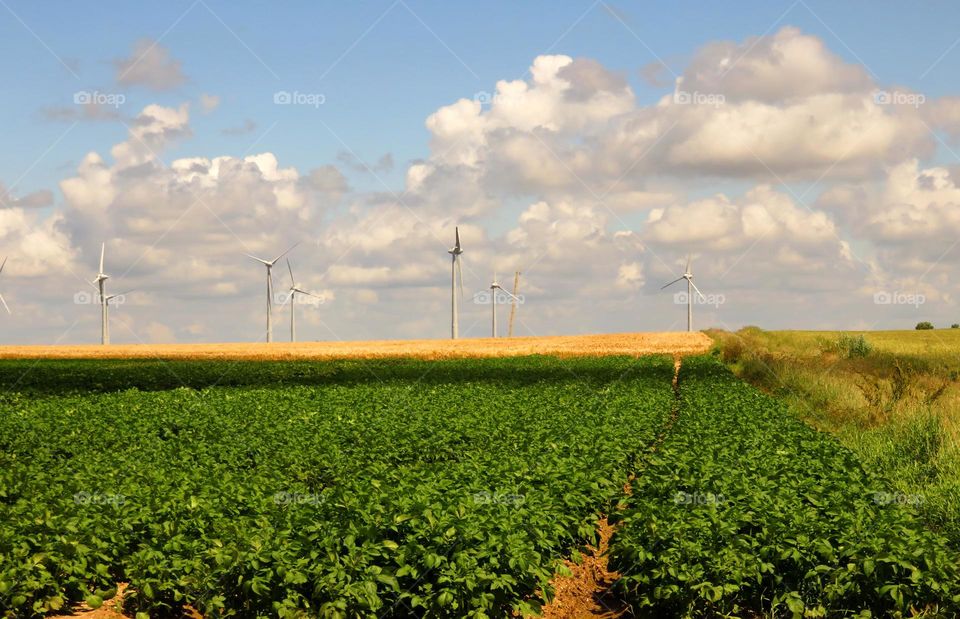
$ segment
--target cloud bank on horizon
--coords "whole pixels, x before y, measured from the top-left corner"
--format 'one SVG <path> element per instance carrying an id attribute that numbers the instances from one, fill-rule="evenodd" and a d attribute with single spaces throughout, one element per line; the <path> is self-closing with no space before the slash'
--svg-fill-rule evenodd
<path id="1" fill-rule="evenodd" d="M 390 156 L 365 164 L 345 145 L 345 157 L 310 170 L 284 164 L 283 151 L 236 155 L 201 152 L 164 163 L 163 154 L 196 138 L 190 121 L 197 114 L 216 114 L 223 103 L 214 92 L 172 107 L 151 103 L 131 118 L 120 118 L 97 100 L 73 109 L 44 113 L 67 120 L 125 122 L 127 138 L 109 147 L 96 146 L 51 190 L 21 195 L 0 185 L 0 255 L 11 256 L 0 287 L 15 314 L 5 318 L 4 341 L 32 343 L 96 341 L 97 308 L 81 306 L 104 241 L 112 293 L 133 290 L 114 314 L 115 342 L 254 340 L 263 332 L 262 269 L 242 254 L 271 256 L 300 241 L 291 257 L 301 285 L 322 293 L 325 303 L 298 310 L 302 340 L 446 337 L 449 312 L 448 247 L 460 225 L 467 294 L 460 325 L 463 336 L 488 336 L 490 307 L 471 303 L 471 294 L 485 289 L 495 271 L 505 280 L 522 271 L 518 334 L 542 334 L 683 329 L 686 311 L 660 285 L 677 277 L 690 254 L 699 287 L 714 300 L 695 309 L 697 326 L 829 328 L 909 328 L 921 318 L 944 324 L 960 321 L 955 302 L 957 257 L 951 254 L 960 233 L 960 188 L 956 168 L 936 163 L 936 153 L 950 150 L 960 134 L 960 97 L 930 97 L 897 85 L 879 83 L 864 66 L 845 61 L 817 37 L 788 26 L 764 36 L 702 44 L 659 101 L 641 104 L 626 78 L 592 59 L 550 54 L 535 57 L 525 78 L 498 81 L 484 97 L 469 93 L 428 115 L 429 156 L 406 164 L 403 187 L 380 183 L 376 192 L 351 186 L 350 173 L 377 179 L 396 164 Z M 129 57 L 114 60 L 117 84 L 175 92 L 189 73 L 164 45 L 140 39 Z M 290 285 L 278 268 L 276 288 Z M 269 125 L 268 119 L 250 120 L 245 126 Z"/>

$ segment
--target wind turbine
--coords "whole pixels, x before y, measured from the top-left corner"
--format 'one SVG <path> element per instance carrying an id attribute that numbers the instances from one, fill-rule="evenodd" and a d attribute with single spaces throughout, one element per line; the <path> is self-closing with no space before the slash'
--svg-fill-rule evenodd
<path id="1" fill-rule="evenodd" d="M 518 289 L 521 272 L 516 270 L 515 275 L 513 289 L 513 293 L 514 298 L 511 304 L 511 308 L 509 316 L 508 329 L 508 338 L 513 336 L 514 321 L 517 308 L 517 302 L 518 298 L 516 297 Z"/>
<path id="2" fill-rule="evenodd" d="M 269 261 L 250 254 L 244 254 L 266 266 L 267 276 L 267 315 L 266 338 L 267 343 L 272 342 L 272 306 L 273 300 L 272 273 L 272 269 L 276 262 L 297 246 L 298 242 L 272 260 Z"/>
<path id="3" fill-rule="evenodd" d="M 497 290 L 501 291 L 505 294 L 510 296 L 513 300 L 518 301 L 519 299 L 509 292 L 502 288 L 497 279 L 496 272 L 490 285 L 492 313 L 492 337 L 497 338 Z"/>
<path id="4" fill-rule="evenodd" d="M 6 310 L 8 314 L 12 314 L 12 313 L 6 302 L 0 293 L 0 302 Z M 8 257 L 4 257 L 3 263 L 0 263 L 0 273 L 2 273 L 4 267 Z"/>
<path id="5" fill-rule="evenodd" d="M 693 283 L 693 275 L 691 269 L 691 261 L 689 255 L 684 274 L 680 277 L 663 286 L 661 290 L 683 280 L 687 280 L 687 331 L 690 332 L 693 330 L 692 318 L 693 290 L 699 295 L 701 299 L 705 300 L 705 297 Z"/>
<path id="6" fill-rule="evenodd" d="M 110 342 L 109 335 L 108 312 L 108 302 L 105 293 L 105 283 L 109 276 L 104 273 L 104 265 L 105 243 L 102 243 L 98 274 L 92 283 L 98 286 L 98 300 L 101 306 L 101 345 L 108 345 Z"/>
<path id="7" fill-rule="evenodd" d="M 459 335 L 459 312 L 457 290 L 457 284 L 459 279 L 460 296 L 462 297 L 463 293 L 463 283 L 461 261 L 460 257 L 463 252 L 461 246 L 458 227 L 455 227 L 455 246 L 447 252 L 452 255 L 451 272 L 451 333 L 452 339 L 458 339 Z"/>
<path id="8" fill-rule="evenodd" d="M 109 314 L 109 305 L 110 301 L 118 297 L 123 298 L 133 290 L 129 290 L 122 293 L 110 295 L 103 297 L 103 323 L 105 330 L 102 336 L 105 344 L 110 344 Z"/>
<path id="9" fill-rule="evenodd" d="M 286 260 L 290 276 L 291 285 L 289 289 L 289 296 L 284 302 L 290 301 L 291 305 L 291 320 L 290 324 L 291 342 L 296 342 L 295 321 L 295 311 L 296 303 L 295 299 L 297 293 L 304 294 L 322 300 L 323 297 L 302 289 L 297 285 L 294 277 L 289 259 Z"/>

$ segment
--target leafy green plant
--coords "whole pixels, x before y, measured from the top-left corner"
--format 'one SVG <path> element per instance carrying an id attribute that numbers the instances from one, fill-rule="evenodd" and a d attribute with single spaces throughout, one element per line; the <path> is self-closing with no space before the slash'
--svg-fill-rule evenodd
<path id="1" fill-rule="evenodd" d="M 680 410 L 676 425 L 647 467 L 635 480 L 622 526 L 611 542 L 611 567 L 624 574 L 615 586 L 638 611 L 657 616 L 840 616 L 852 609 L 868 610 L 875 616 L 906 616 L 922 609 L 928 616 L 953 617 L 960 608 L 960 569 L 946 540 L 926 530 L 915 517 L 912 503 L 890 493 L 883 481 L 868 474 L 850 451 L 794 419 L 781 403 L 748 387 L 711 358 L 686 360 L 680 374 Z M 930 449 L 926 441 L 915 448 Z"/>
<path id="2" fill-rule="evenodd" d="M 126 610 L 154 617 L 179 616 L 186 603 L 208 616 L 359 617 L 410 615 L 491 617 L 537 610 L 536 589 L 549 594 L 549 583 L 561 559 L 595 539 L 598 513 L 609 508 L 638 455 L 651 443 L 671 412 L 673 360 L 662 357 L 570 360 L 534 357 L 525 359 L 434 362 L 403 361 L 263 364 L 64 362 L 39 365 L 17 393 L 0 404 L 0 607 L 10 617 L 39 616 L 83 600 L 94 603 L 109 599 L 117 582 L 129 581 Z"/>
<path id="3" fill-rule="evenodd" d="M 930 322 L 926 321 L 922 321 L 916 324 L 915 330 L 934 330 L 934 325 Z"/>
<path id="4" fill-rule="evenodd" d="M 845 334 L 841 334 L 837 341 L 837 348 L 845 358 L 863 358 L 870 354 L 873 348 L 867 339 L 861 334 L 856 336 Z"/>

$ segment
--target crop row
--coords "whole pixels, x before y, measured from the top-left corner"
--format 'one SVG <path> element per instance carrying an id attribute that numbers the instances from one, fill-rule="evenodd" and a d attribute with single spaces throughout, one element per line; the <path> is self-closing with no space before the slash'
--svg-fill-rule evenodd
<path id="1" fill-rule="evenodd" d="M 526 359 L 419 363 L 231 364 L 46 363 L 35 368 L 3 363 L 0 381 L 21 390 L 0 395 L 0 613 L 12 617 L 38 616 L 85 600 L 96 607 L 121 582 L 129 582 L 128 609 L 154 617 L 177 614 L 186 603 L 208 616 L 500 616 L 511 611 L 532 612 L 561 559 L 595 537 L 595 518 L 619 496 L 625 476 L 667 421 L 673 398 L 669 358 L 576 360 Z M 31 372 L 15 381 L 10 370 Z"/>
<path id="2" fill-rule="evenodd" d="M 637 479 L 612 544 L 611 565 L 624 575 L 615 586 L 638 613 L 659 616 L 847 616 L 909 616 L 916 613 L 954 618 L 960 610 L 960 575 L 956 551 L 949 549 L 944 539 L 924 529 L 905 505 L 884 499 L 887 488 L 861 466 L 854 456 L 832 439 L 794 420 L 781 403 L 747 386 L 710 358 L 687 359 L 680 373 L 679 416 L 669 435 L 647 462 Z"/>

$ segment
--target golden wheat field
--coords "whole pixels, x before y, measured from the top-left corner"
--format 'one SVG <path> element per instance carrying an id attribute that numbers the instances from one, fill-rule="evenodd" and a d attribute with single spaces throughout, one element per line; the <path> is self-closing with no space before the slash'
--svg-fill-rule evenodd
<path id="1" fill-rule="evenodd" d="M 426 359 L 471 358 L 533 355 L 582 356 L 665 354 L 685 355 L 705 352 L 713 343 L 704 333 L 662 332 L 591 335 L 461 339 L 457 340 L 405 340 L 275 343 L 159 344 L 83 345 L 53 346 L 0 346 L 0 359 L 133 358 L 186 359 L 284 360 L 289 359 L 364 359 L 402 357 Z"/>

